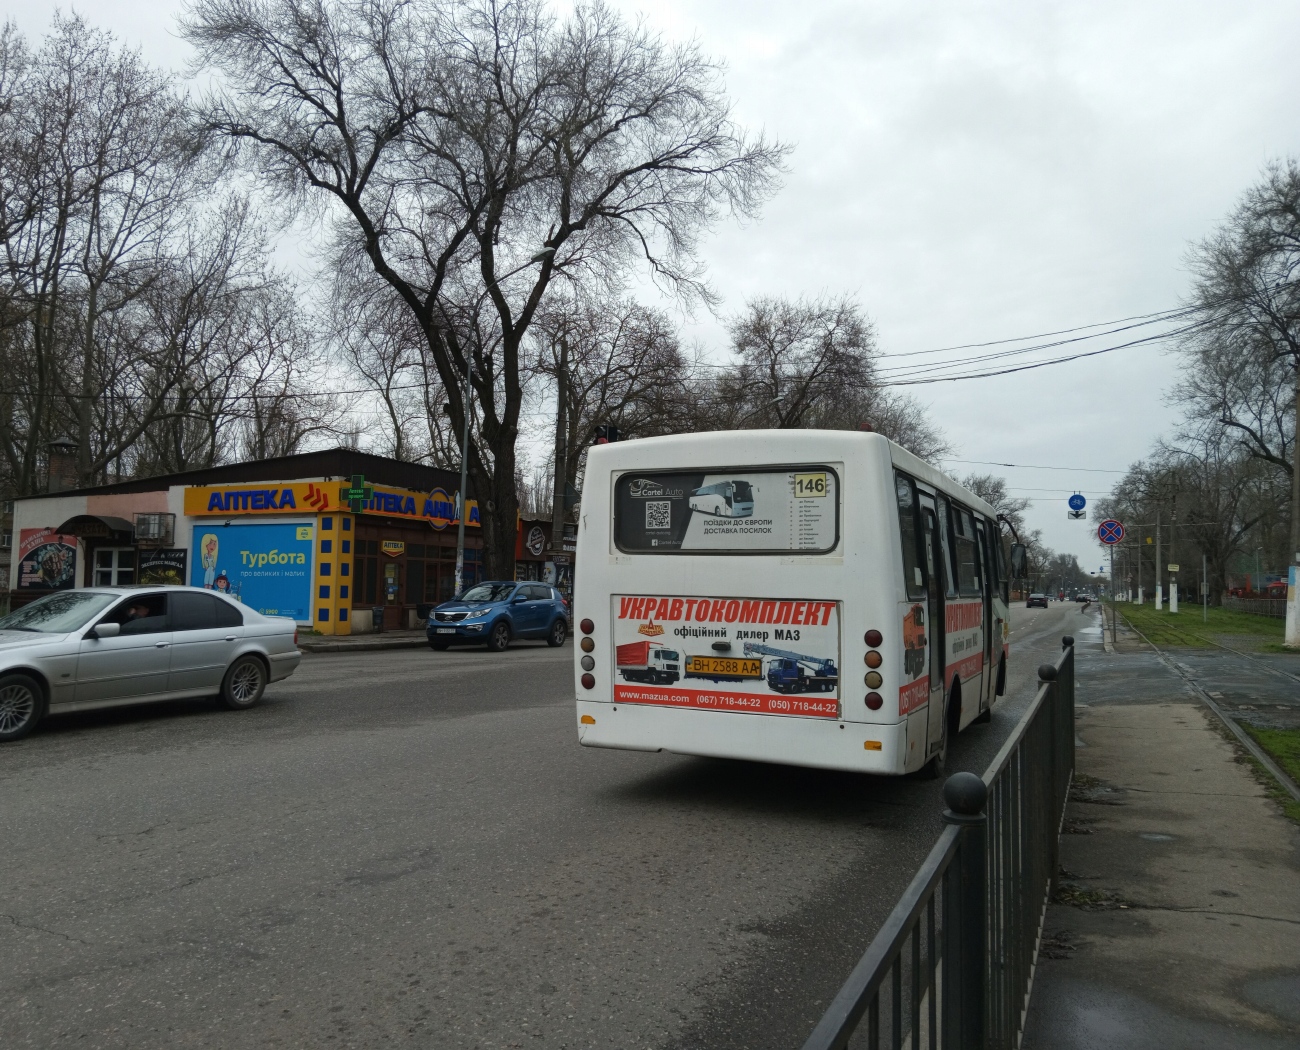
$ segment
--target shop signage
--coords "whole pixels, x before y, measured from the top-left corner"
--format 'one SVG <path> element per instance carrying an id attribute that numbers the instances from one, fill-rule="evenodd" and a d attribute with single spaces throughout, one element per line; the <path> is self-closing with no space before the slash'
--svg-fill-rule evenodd
<path id="1" fill-rule="evenodd" d="M 287 482 L 250 486 L 204 486 L 186 487 L 184 494 L 184 511 L 188 517 L 306 514 L 347 511 L 349 486 L 311 482 Z M 456 499 L 440 487 L 430 493 L 368 484 L 363 490 L 370 493 L 369 499 L 354 502 L 357 513 L 423 520 L 439 531 L 457 522 Z M 469 500 L 467 524 L 477 527 L 480 523 L 478 503 Z"/>
<path id="2" fill-rule="evenodd" d="M 540 557 L 544 552 L 546 545 L 546 538 L 544 533 L 540 526 L 533 526 L 528 534 L 525 544 L 528 551 L 535 557 Z"/>
<path id="3" fill-rule="evenodd" d="M 187 570 L 188 551 L 184 549 L 159 548 L 140 550 L 138 557 L 138 571 L 137 582 L 146 585 L 171 585 L 184 586 L 187 582 Z"/>
<path id="4" fill-rule="evenodd" d="M 200 516 L 303 513 L 315 513 L 341 510 L 336 487 L 310 482 L 293 482 L 251 486 L 204 486 L 186 487 L 184 494 L 184 511 L 187 516 Z"/>
<path id="5" fill-rule="evenodd" d="M 382 541 L 380 547 L 384 554 L 393 557 L 399 557 L 405 552 L 405 541 L 388 539 Z"/>
<path id="6" fill-rule="evenodd" d="M 230 594 L 257 611 L 267 615 L 287 616 L 299 621 L 310 621 L 312 557 L 313 540 L 298 538 L 298 526 L 291 523 L 226 524 L 215 522 L 193 526 L 190 565 L 190 584 Z"/>
<path id="7" fill-rule="evenodd" d="M 18 588 L 28 590 L 56 590 L 74 587 L 77 537 L 59 534 L 49 528 L 19 530 L 19 567 Z"/>

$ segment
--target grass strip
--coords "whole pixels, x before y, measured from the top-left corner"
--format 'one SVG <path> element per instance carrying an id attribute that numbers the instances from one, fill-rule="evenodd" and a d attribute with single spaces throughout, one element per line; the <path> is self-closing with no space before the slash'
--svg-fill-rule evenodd
<path id="1" fill-rule="evenodd" d="M 1279 649 L 1284 638 L 1285 622 L 1280 619 L 1213 607 L 1205 611 L 1205 620 L 1201 606 L 1184 605 L 1178 614 L 1169 613 L 1167 607 L 1158 611 L 1150 604 L 1117 603 L 1116 609 L 1128 623 L 1150 639 L 1157 646 L 1173 648 L 1213 648 L 1218 636 L 1248 636 L 1261 642 L 1267 650 Z"/>
<path id="2" fill-rule="evenodd" d="M 1262 728 L 1247 722 L 1239 723 L 1264 751 L 1296 782 L 1300 784 L 1300 729 L 1276 729 Z M 1293 821 L 1300 823 L 1300 803 L 1291 797 L 1264 768 L 1252 759 L 1252 763 L 1258 770 L 1260 781 Z"/>

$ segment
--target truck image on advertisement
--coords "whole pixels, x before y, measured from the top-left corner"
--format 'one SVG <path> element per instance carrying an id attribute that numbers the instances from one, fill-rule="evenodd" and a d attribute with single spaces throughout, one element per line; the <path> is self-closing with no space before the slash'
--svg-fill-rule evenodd
<path id="1" fill-rule="evenodd" d="M 774 691 L 783 693 L 814 692 L 833 692 L 838 685 L 838 670 L 833 659 L 815 657 L 776 648 L 759 643 L 745 642 L 745 656 L 766 656 L 771 658 L 768 662 L 766 676 L 767 683 Z"/>
<path id="2" fill-rule="evenodd" d="M 649 641 L 639 641 L 616 646 L 616 667 L 618 672 L 626 681 L 643 683 L 670 684 L 676 683 L 680 677 L 680 655 L 677 651 Z"/>
<path id="3" fill-rule="evenodd" d="M 688 505 L 696 512 L 721 517 L 748 517 L 752 515 L 754 506 L 752 486 L 749 482 L 742 480 L 731 480 L 701 487 L 691 492 Z"/>

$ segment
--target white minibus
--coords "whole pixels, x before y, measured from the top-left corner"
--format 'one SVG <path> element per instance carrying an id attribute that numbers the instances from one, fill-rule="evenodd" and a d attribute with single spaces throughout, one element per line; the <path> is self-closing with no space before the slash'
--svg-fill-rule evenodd
<path id="1" fill-rule="evenodd" d="M 950 738 L 974 720 L 987 720 L 994 698 L 1003 692 L 1009 641 L 1007 573 L 995 510 L 981 499 L 885 437 L 871 433 L 802 430 L 703 433 L 603 444 L 590 449 L 582 495 L 575 564 L 576 681 L 578 741 L 586 746 L 733 758 L 883 774 L 942 773 Z M 735 495 L 729 508 L 699 509 L 700 494 L 726 491 Z"/>

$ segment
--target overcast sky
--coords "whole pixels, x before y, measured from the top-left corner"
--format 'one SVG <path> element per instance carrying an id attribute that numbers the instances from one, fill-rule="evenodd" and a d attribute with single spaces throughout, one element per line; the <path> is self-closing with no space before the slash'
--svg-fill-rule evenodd
<path id="1" fill-rule="evenodd" d="M 728 311 L 756 294 L 856 293 L 874 320 L 883 352 L 899 354 L 1033 334 L 1167 309 L 1187 292 L 1186 254 L 1191 243 L 1207 234 L 1270 159 L 1300 154 L 1300 69 L 1292 54 L 1300 33 L 1300 3 L 1290 2 L 1050 2 L 757 0 L 628 0 L 617 5 L 676 39 L 694 38 L 728 66 L 727 86 L 741 121 L 795 146 L 784 188 L 756 223 L 721 226 L 704 251 Z M 1035 502 L 1028 516 L 1052 548 L 1077 554 L 1087 569 L 1103 564 L 1091 523 L 1066 521 L 1065 498 L 1075 490 L 1098 496 L 1133 461 L 1177 420 L 1162 398 L 1176 376 L 1177 359 L 1149 346 L 1002 377 L 911 388 L 951 439 L 956 458 L 1051 466 L 1047 471 L 949 462 L 949 472 L 994 471 Z M 173 31 L 180 0 L 83 0 L 75 9 L 142 49 L 151 62 L 179 70 L 188 54 Z M 0 11 L 35 37 L 60 3 L 0 0 Z M 686 335 L 722 352 L 725 334 L 707 315 L 686 324 Z"/>

